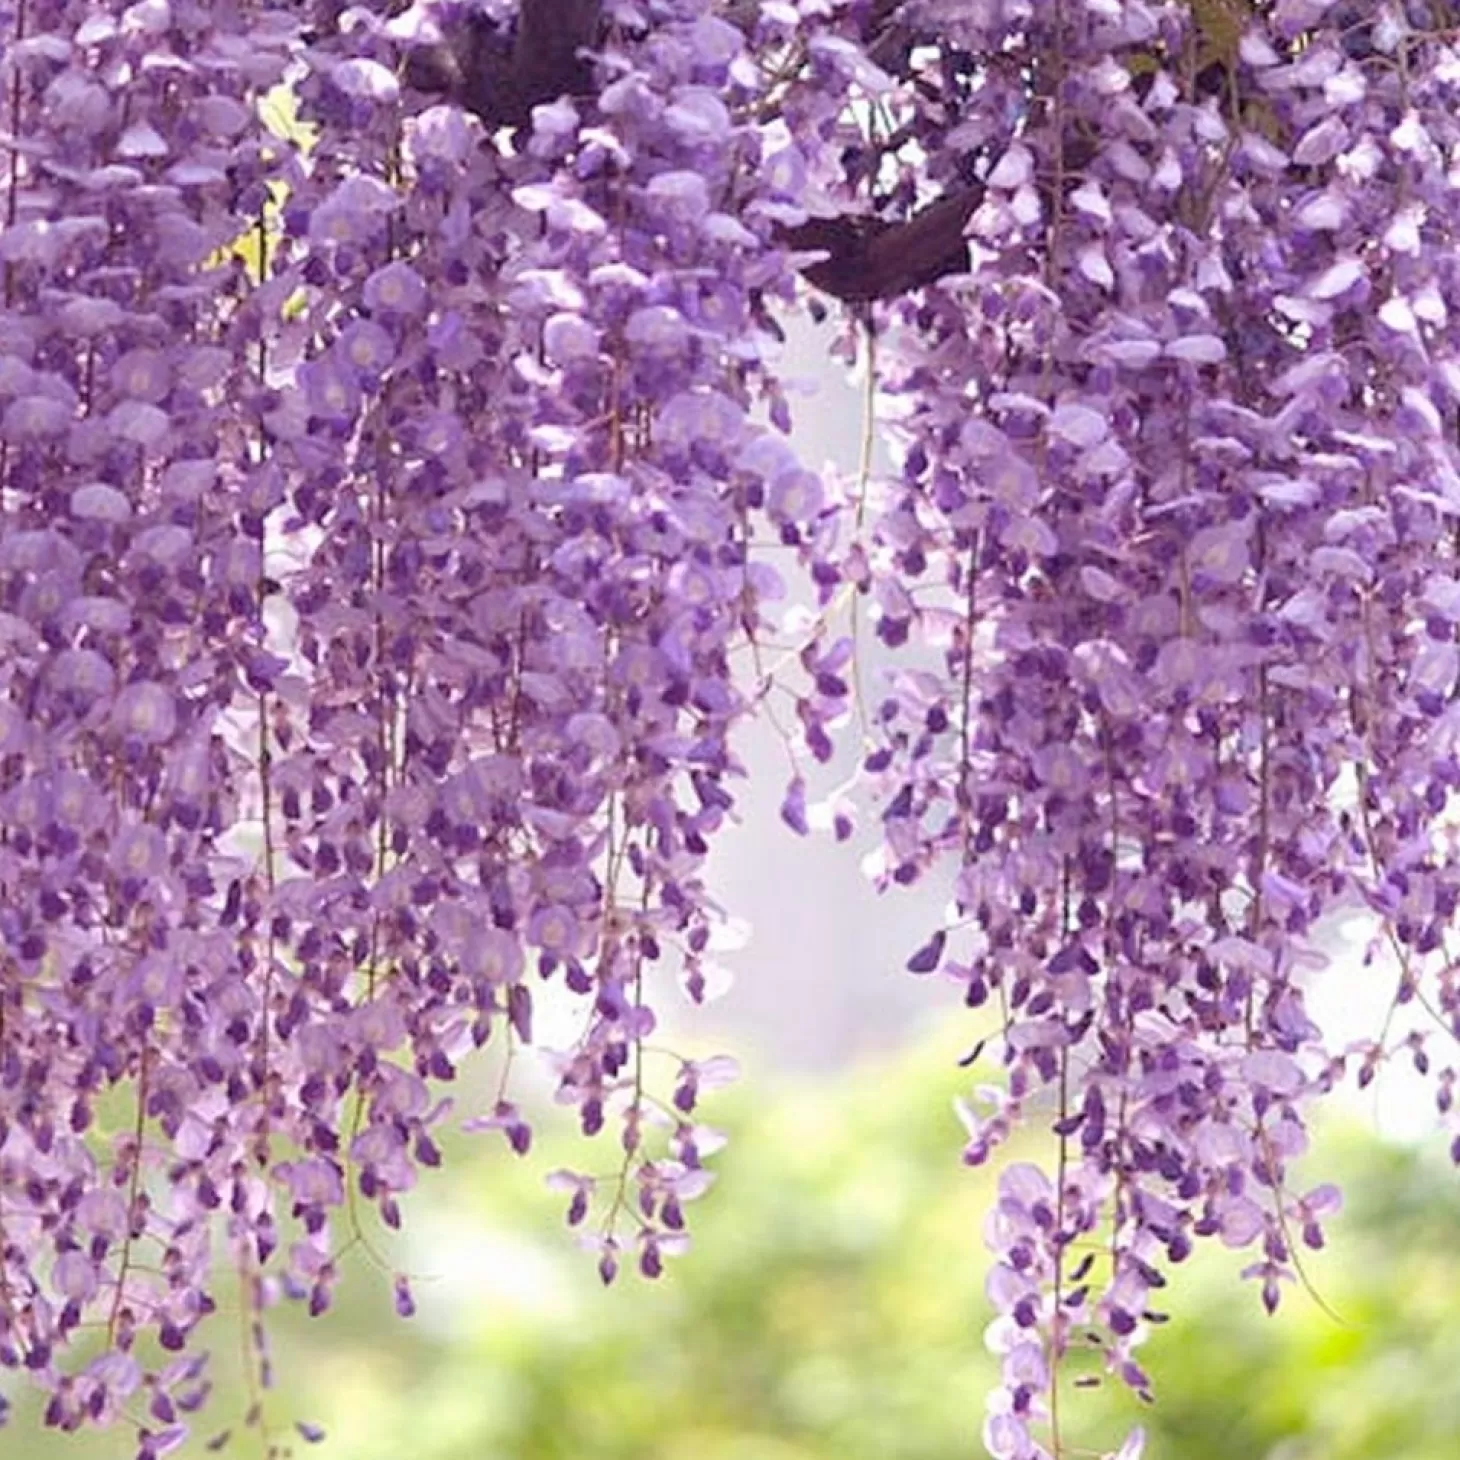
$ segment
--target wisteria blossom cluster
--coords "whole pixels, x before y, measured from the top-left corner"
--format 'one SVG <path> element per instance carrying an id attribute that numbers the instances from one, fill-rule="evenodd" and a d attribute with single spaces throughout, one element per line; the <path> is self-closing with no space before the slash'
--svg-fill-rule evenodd
<path id="1" fill-rule="evenodd" d="M 1460 784 L 1459 300 L 1460 11 L 1448 4 L 1135 0 L 618 1 L 564 4 L 563 82 L 524 39 L 551 4 L 0 0 L 0 1363 L 44 1387 L 51 1426 L 128 1425 L 145 1460 L 181 1445 L 209 1387 L 199 1333 L 231 1271 L 257 1390 L 247 1422 L 268 1432 L 266 1310 L 283 1299 L 326 1310 L 346 1255 L 392 1227 L 451 1122 L 530 1148 L 513 1058 L 537 1050 L 607 1169 L 551 1173 L 602 1274 L 663 1271 L 719 1139 L 698 1108 L 732 1062 L 681 1058 L 655 1043 L 655 997 L 703 998 L 717 909 L 703 861 L 742 793 L 733 731 L 780 693 L 798 707 L 783 820 L 805 833 L 812 769 L 850 744 L 860 767 L 826 817 L 845 840 L 858 811 L 880 829 L 879 883 L 952 874 L 949 915 L 908 961 L 999 1016 L 966 1117 L 973 1164 L 1024 1123 L 1047 1132 L 1049 1162 L 1008 1165 L 987 1228 L 1002 1380 L 983 1433 L 996 1460 L 1061 1460 L 1060 1396 L 1108 1371 L 1144 1394 L 1137 1354 L 1168 1268 L 1206 1236 L 1243 1249 L 1270 1309 L 1339 1198 L 1294 1184 L 1308 1101 L 1399 1053 L 1429 1072 L 1449 1117 L 1460 998 L 1450 930 L 1460 892 L 1450 795 Z M 783 319 L 833 306 L 865 361 L 897 469 L 837 482 L 796 459 L 779 359 Z M 1303 1006 L 1325 918 L 1360 909 L 1376 930 L 1365 978 L 1392 979 L 1392 1015 L 1362 1048 L 1329 1050 Z M 538 1050 L 532 1008 L 548 994 L 578 1010 L 568 1047 Z M 474 1058 L 495 1072 L 486 1103 L 452 1098 Z M 897 667 L 882 681 L 863 663 L 872 634 Z"/>
<path id="2" fill-rule="evenodd" d="M 1051 1163 L 1006 1169 L 988 1226 L 992 1346 L 1005 1371 L 984 1432 L 990 1453 L 1009 1460 L 1060 1453 L 1057 1372 L 1083 1346 L 1144 1394 L 1135 1350 L 1159 1313 L 1163 1270 L 1207 1236 L 1252 1252 L 1247 1272 L 1272 1310 L 1339 1200 L 1333 1188 L 1295 1186 L 1290 1163 L 1306 1146 L 1303 1105 L 1351 1072 L 1363 1083 L 1391 1055 L 1444 1064 L 1460 1031 L 1452 926 L 1460 885 L 1450 797 L 1460 778 L 1457 408 L 1457 112 L 1460 66 L 1452 8 L 1279 0 L 1227 35 L 1200 32 L 1181 6 L 1106 3 L 947 8 L 947 32 L 986 60 L 975 116 L 947 130 L 919 127 L 930 177 L 957 172 L 972 145 L 989 160 L 968 224 L 969 273 L 894 307 L 883 383 L 901 446 L 901 478 L 881 491 L 862 552 L 884 642 L 921 637 L 940 654 L 873 705 L 869 772 L 885 827 L 884 880 L 910 882 L 940 863 L 957 869 L 954 908 L 909 966 L 952 978 L 971 1005 L 998 1009 L 1006 1079 L 969 1103 L 967 1159 L 980 1163 L 1027 1114 L 1053 1131 Z M 1358 1049 L 1327 1050 L 1303 1003 L 1325 917 L 1366 909 L 1377 933 L 1367 977 L 1391 980 L 1391 1017 Z M 1454 1070 L 1437 1068 L 1436 1105 L 1448 1116 Z"/>

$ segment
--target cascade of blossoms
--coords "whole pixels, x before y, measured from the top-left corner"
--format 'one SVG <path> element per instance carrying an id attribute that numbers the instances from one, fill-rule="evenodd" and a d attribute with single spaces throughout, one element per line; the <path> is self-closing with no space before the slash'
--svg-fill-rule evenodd
<path id="1" fill-rule="evenodd" d="M 924 656 L 873 703 L 866 772 L 883 812 L 885 881 L 905 884 L 948 862 L 958 874 L 950 916 L 908 966 L 952 978 L 971 1005 L 997 1008 L 1006 1081 L 981 1088 L 967 1110 L 969 1162 L 980 1163 L 1027 1116 L 1053 1128 L 1052 1160 L 1006 1168 L 988 1224 L 992 1347 L 1004 1368 L 984 1432 L 990 1453 L 1011 1460 L 1061 1453 L 1058 1373 L 1090 1373 L 1082 1348 L 1143 1395 L 1150 1386 L 1133 1353 L 1155 1320 L 1163 1271 L 1206 1236 L 1243 1249 L 1270 1311 L 1339 1200 L 1332 1187 L 1296 1184 L 1290 1162 L 1306 1147 L 1304 1105 L 1350 1070 L 1365 1082 L 1385 1056 L 1405 1052 L 1423 1072 L 1460 1034 L 1452 945 L 1460 862 L 1445 815 L 1457 778 L 1457 406 L 1455 120 L 1460 59 L 1434 8 L 1282 3 L 1216 54 L 1182 5 L 1076 3 L 945 9 L 949 41 L 990 61 L 971 116 L 950 130 L 926 109 L 917 120 L 931 175 L 955 173 L 974 144 L 986 190 L 969 220 L 970 272 L 897 306 L 880 350 L 902 470 L 877 501 L 866 571 L 885 645 L 921 644 Z M 1368 1044 L 1331 1052 L 1304 1011 L 1304 977 L 1322 963 L 1313 935 L 1325 916 L 1356 907 L 1372 913 L 1395 1008 Z M 1448 1115 L 1453 1069 L 1441 1069 L 1436 1104 Z M 1424 1010 L 1415 1026 L 1394 1013 L 1411 1002 Z"/>
<path id="2" fill-rule="evenodd" d="M 696 1103 L 728 1070 L 643 1049 L 655 1023 L 645 980 L 668 965 L 696 1001 L 713 916 L 699 866 L 734 800 L 729 732 L 758 688 L 730 660 L 766 633 L 764 602 L 781 590 L 751 544 L 798 541 L 820 512 L 820 490 L 784 444 L 785 408 L 767 364 L 768 300 L 795 297 L 779 226 L 798 221 L 812 170 L 765 105 L 768 87 L 810 127 L 839 113 L 847 83 L 830 60 L 787 79 L 770 60 L 809 54 L 795 11 L 772 11 L 748 34 L 695 2 L 613 17 L 597 99 L 543 104 L 524 128 L 492 134 L 459 107 L 402 98 L 402 57 L 436 38 L 445 12 L 346 10 L 332 27 L 264 6 L 30 4 L 1 8 L 7 156 L 1 391 L 4 835 L 0 864 L 0 1361 L 51 1389 L 48 1424 L 133 1423 L 143 1457 L 180 1444 L 208 1386 L 193 1328 L 216 1307 L 215 1271 L 236 1268 L 258 1382 L 270 1381 L 262 1311 L 282 1294 L 321 1312 L 370 1208 L 391 1228 L 452 1104 L 443 1091 L 475 1048 L 494 1046 L 503 1076 L 495 1105 L 462 1113 L 525 1152 L 531 1136 L 507 1078 L 514 1049 L 533 1043 L 533 991 L 556 981 L 581 1004 L 582 1035 L 552 1061 L 585 1133 L 617 1130 L 617 1178 L 558 1173 L 571 1221 L 591 1231 L 605 1281 L 627 1260 L 652 1277 L 678 1246 L 716 1134 L 695 1122 Z M 122 1112 L 119 1134 L 96 1126 L 101 1101 Z M 752 423 L 764 398 L 780 426 Z"/>
<path id="3" fill-rule="evenodd" d="M 1005 1168 L 987 1228 L 1001 1383 L 983 1433 L 998 1460 L 1069 1455 L 1060 1396 L 1102 1367 L 1145 1394 L 1137 1355 L 1168 1267 L 1206 1236 L 1243 1249 L 1270 1309 L 1338 1200 L 1296 1179 L 1309 1100 L 1401 1053 L 1437 1076 L 1436 1105 L 1449 1116 L 1460 1002 L 1450 945 L 1460 874 L 1447 808 L 1460 776 L 1455 186 L 1460 18 L 1448 4 L 1026 0 L 604 4 L 575 85 L 499 123 L 470 86 L 431 83 L 443 47 L 525 23 L 509 4 L 0 1 L 0 1364 L 43 1387 L 51 1426 L 129 1425 L 144 1460 L 179 1446 L 209 1389 L 199 1326 L 236 1280 L 255 1396 L 246 1421 L 269 1432 L 266 1309 L 285 1297 L 325 1311 L 346 1253 L 401 1223 L 448 1120 L 530 1147 L 513 1080 L 545 996 L 575 1008 L 580 1034 L 547 1055 L 560 1102 L 610 1149 L 606 1171 L 552 1173 L 603 1274 L 662 1271 L 718 1138 L 696 1108 L 731 1062 L 683 1060 L 654 1043 L 655 1004 L 675 977 L 698 1003 L 716 907 L 702 864 L 737 795 L 732 733 L 790 661 L 807 758 L 863 738 L 858 791 L 882 826 L 881 883 L 952 871 L 954 904 L 908 964 L 998 1012 L 1000 1077 L 969 1102 L 967 1160 L 982 1163 L 1021 1121 L 1048 1131 L 1050 1161 Z M 789 447 L 774 320 L 815 297 L 798 271 L 852 304 L 898 469 L 847 491 L 806 471 Z M 1328 1050 L 1303 1006 L 1323 919 L 1359 907 L 1377 928 L 1368 977 L 1392 980 L 1392 1014 L 1361 1048 Z M 872 285 L 838 251 L 943 218 L 969 242 Z M 821 608 L 808 639 L 785 650 L 773 562 L 803 571 Z M 863 667 L 851 613 L 904 661 L 882 685 Z M 479 1109 L 451 1093 L 473 1058 L 490 1062 L 497 1092 Z M 796 775 L 781 812 L 805 831 L 807 782 Z"/>

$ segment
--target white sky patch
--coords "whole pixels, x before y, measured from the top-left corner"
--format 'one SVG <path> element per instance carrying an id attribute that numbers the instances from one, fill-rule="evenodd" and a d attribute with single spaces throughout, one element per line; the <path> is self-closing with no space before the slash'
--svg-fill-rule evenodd
<path id="1" fill-rule="evenodd" d="M 1384 1028 L 1400 976 L 1396 960 L 1387 948 L 1364 967 L 1365 950 L 1382 929 L 1376 916 L 1357 910 L 1331 920 L 1319 939 L 1332 960 L 1306 990 L 1307 1013 L 1322 1029 L 1328 1048 L 1337 1051 L 1359 1041 L 1373 1040 Z M 1408 1144 L 1432 1144 L 1440 1139 L 1442 1125 L 1435 1103 L 1437 1072 L 1457 1050 L 1416 1001 L 1396 1011 L 1384 1041 L 1392 1051 L 1412 1029 L 1430 1032 L 1431 1071 L 1423 1076 L 1416 1071 L 1406 1050 L 1400 1049 L 1381 1065 L 1370 1086 L 1360 1091 L 1356 1081 L 1357 1063 L 1351 1060 L 1349 1074 L 1327 1101 L 1333 1106 L 1371 1124 L 1383 1138 Z"/>
<path id="2" fill-rule="evenodd" d="M 551 1233 L 538 1242 L 516 1232 L 484 1224 L 480 1214 L 419 1202 L 412 1209 L 404 1261 L 410 1273 L 419 1322 L 446 1338 L 468 1334 L 481 1325 L 483 1313 L 532 1320 L 554 1327 L 572 1321 L 578 1306 L 582 1275 L 577 1266 L 577 1253 Z"/>

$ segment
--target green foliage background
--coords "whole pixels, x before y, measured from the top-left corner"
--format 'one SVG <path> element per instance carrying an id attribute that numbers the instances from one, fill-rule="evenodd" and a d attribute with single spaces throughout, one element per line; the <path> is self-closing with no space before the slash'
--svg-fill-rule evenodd
<path id="1" fill-rule="evenodd" d="M 719 1183 L 694 1213 L 695 1247 L 656 1285 L 631 1279 L 606 1292 L 560 1223 L 562 1199 L 542 1189 L 541 1172 L 574 1154 L 564 1136 L 517 1163 L 496 1144 L 457 1144 L 446 1169 L 414 1195 L 407 1213 L 415 1243 L 395 1255 L 416 1274 L 420 1315 L 406 1323 L 392 1316 L 387 1281 L 357 1257 L 336 1311 L 315 1323 L 288 1306 L 275 1313 L 275 1356 L 281 1380 L 267 1405 L 276 1437 L 321 1460 L 935 1460 L 975 1456 L 992 1361 L 984 1350 L 982 1219 L 992 1180 L 958 1165 L 960 1133 L 949 1102 L 969 1081 L 943 1042 L 890 1064 L 861 1067 L 829 1084 L 776 1083 L 753 1075 L 739 1092 L 715 1096 L 713 1113 L 733 1139 L 718 1161 Z M 1112 1389 L 1067 1394 L 1065 1408 L 1083 1453 L 1114 1445 L 1133 1419 L 1147 1424 L 1151 1460 L 1454 1460 L 1460 1447 L 1460 1185 L 1441 1155 L 1385 1146 L 1359 1128 L 1327 1128 L 1308 1169 L 1344 1180 L 1349 1208 L 1308 1270 L 1341 1324 L 1298 1289 L 1268 1321 L 1234 1254 L 1205 1251 L 1181 1271 L 1168 1295 L 1173 1317 L 1146 1349 L 1160 1401 L 1149 1411 Z M 238 1318 L 222 1313 L 212 1334 L 222 1385 L 187 1456 L 203 1456 L 207 1435 L 234 1424 L 226 1454 L 261 1455 L 258 1434 L 236 1427 L 247 1400 L 237 1382 Z M 33 1407 L 22 1401 L 0 1449 L 17 1460 L 111 1460 L 131 1453 L 121 1433 L 68 1439 L 39 1433 Z M 296 1416 L 323 1424 L 328 1439 L 310 1447 L 291 1432 Z"/>

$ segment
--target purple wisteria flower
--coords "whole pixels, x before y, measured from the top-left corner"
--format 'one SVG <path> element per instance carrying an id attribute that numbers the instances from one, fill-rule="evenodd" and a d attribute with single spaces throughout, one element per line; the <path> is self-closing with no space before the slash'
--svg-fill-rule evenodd
<path id="1" fill-rule="evenodd" d="M 683 1242 L 684 1204 L 705 1190 L 711 1137 L 679 1119 L 728 1073 L 709 1059 L 651 1086 L 633 1053 L 656 1025 L 644 976 L 664 961 L 697 970 L 716 914 L 698 869 L 732 802 L 730 731 L 754 703 L 729 668 L 766 578 L 748 559 L 747 514 L 767 507 L 736 464 L 756 399 L 776 392 L 760 299 L 792 296 L 793 276 L 757 200 L 795 201 L 795 177 L 757 182 L 768 86 L 745 33 L 689 0 L 623 32 L 601 62 L 601 95 L 544 103 L 515 137 L 488 134 L 460 105 L 402 101 L 404 51 L 442 36 L 446 13 L 392 18 L 358 7 L 338 29 L 248 4 L 209 17 L 166 5 L 56 4 L 0 6 L 10 203 L 0 228 L 0 591 L 3 619 L 0 923 L 14 975 L 0 972 L 0 1153 L 34 1175 L 0 1202 L 0 1358 L 52 1388 L 51 1423 L 111 1422 L 143 1383 L 163 1427 L 137 1434 L 140 1455 L 173 1449 L 197 1372 L 146 1369 L 137 1340 L 150 1331 L 166 1353 L 193 1345 L 219 1263 L 242 1273 L 261 1376 L 268 1376 L 262 1309 L 282 1291 L 323 1312 L 338 1276 L 338 1237 L 360 1236 L 361 1204 L 393 1228 L 451 1106 L 437 1094 L 478 1046 L 532 1042 L 534 983 L 561 979 L 589 1015 L 580 1044 L 553 1057 L 585 1131 L 617 1123 L 626 1160 L 619 1183 L 578 1181 L 573 1214 L 651 1277 Z M 130 1089 L 136 1124 L 99 1170 L 83 1143 L 95 1091 Z M 807 532 L 823 508 L 817 483 L 785 459 L 769 508 L 778 533 Z M 531 1145 L 529 1120 L 506 1094 L 468 1124 L 499 1127 L 519 1153 Z M 105 1359 L 79 1376 L 66 1351 L 85 1320 L 100 1326 Z M 174 1254 L 161 1278 L 136 1260 L 144 1243 Z M 57 996 L 33 1000 L 15 978 L 53 983 Z M 15 1058 L 34 1073 L 23 1094 L 4 1072 Z"/>

